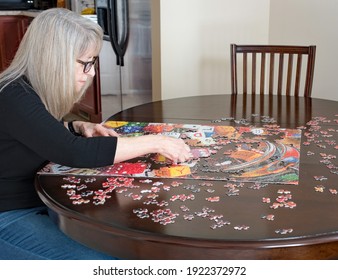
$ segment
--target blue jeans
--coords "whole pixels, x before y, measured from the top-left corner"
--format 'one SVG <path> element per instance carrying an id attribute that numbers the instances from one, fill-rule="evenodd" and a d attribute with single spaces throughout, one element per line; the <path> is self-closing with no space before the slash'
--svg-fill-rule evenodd
<path id="1" fill-rule="evenodd" d="M 70 238 L 60 231 L 53 221 L 49 218 L 46 207 L 40 207 L 36 208 L 15 210 L 4 212 L 0 212 L 0 259 L 3 260 L 107 260 L 118 259 L 96 251 L 78 243 Z"/>

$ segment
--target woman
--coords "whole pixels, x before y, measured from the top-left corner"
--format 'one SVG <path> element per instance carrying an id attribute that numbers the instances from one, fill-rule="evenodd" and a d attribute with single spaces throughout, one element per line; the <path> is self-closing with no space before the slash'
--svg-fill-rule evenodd
<path id="1" fill-rule="evenodd" d="M 37 171 L 49 161 L 72 167 L 96 167 L 109 165 L 149 153 L 160 153 L 174 162 L 183 162 L 190 158 L 190 149 L 182 140 L 158 135 L 150 135 L 131 138 L 119 138 L 115 132 L 99 124 L 77 121 L 70 123 L 63 122 L 62 118 L 69 113 L 75 103 L 79 101 L 90 84 L 95 73 L 94 65 L 101 48 L 103 35 L 100 26 L 69 10 L 56 8 L 47 10 L 38 15 L 31 23 L 10 66 L 0 74 L 0 118 L 3 122 L 0 131 L 0 259 L 108 259 L 112 257 L 96 252 L 73 241 L 61 233 L 48 217 L 46 209 L 35 192 L 33 180 Z"/>

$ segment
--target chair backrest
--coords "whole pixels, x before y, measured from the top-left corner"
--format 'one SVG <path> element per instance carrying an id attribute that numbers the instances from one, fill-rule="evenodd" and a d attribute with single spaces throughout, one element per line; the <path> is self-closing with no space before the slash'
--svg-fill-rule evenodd
<path id="1" fill-rule="evenodd" d="M 232 94 L 237 94 L 239 90 L 238 83 L 239 77 L 243 77 L 242 94 L 248 94 L 248 85 L 251 85 L 251 94 L 255 94 L 258 92 L 262 94 L 293 95 L 298 96 L 301 90 L 306 98 L 311 96 L 314 73 L 316 46 L 304 46 L 260 45 L 241 45 L 231 44 L 231 84 Z M 242 58 L 242 69 L 237 65 Z M 306 67 L 302 63 L 304 57 L 307 61 Z M 251 75 L 248 75 L 248 71 L 251 71 Z M 242 75 L 239 75 L 241 70 Z M 275 84 L 275 79 L 278 82 Z M 256 88 L 259 84 L 259 89 Z"/>

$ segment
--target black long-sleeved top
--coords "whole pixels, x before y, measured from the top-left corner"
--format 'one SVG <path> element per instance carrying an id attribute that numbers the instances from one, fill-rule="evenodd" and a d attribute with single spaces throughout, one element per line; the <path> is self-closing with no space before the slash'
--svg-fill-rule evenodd
<path id="1" fill-rule="evenodd" d="M 87 138 L 75 136 L 65 128 L 63 124 L 52 116 L 46 109 L 40 98 L 25 79 L 20 78 L 4 88 L 0 93 L 0 207 L 0 211 L 4 211 L 14 209 L 34 207 L 42 204 L 35 190 L 34 179 L 36 172 L 49 161 L 72 167 L 98 167 L 112 164 L 115 156 L 117 137 L 95 137 Z"/>

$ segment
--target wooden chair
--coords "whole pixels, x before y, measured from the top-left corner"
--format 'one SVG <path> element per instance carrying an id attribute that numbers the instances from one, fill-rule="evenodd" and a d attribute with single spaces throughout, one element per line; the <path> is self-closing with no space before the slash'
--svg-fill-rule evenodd
<path id="1" fill-rule="evenodd" d="M 241 45 L 231 44 L 231 84 L 232 94 L 237 94 L 239 90 L 238 85 L 239 70 L 242 70 L 243 83 L 242 86 L 242 94 L 248 94 L 248 86 L 251 80 L 251 94 L 258 92 L 261 94 L 293 95 L 298 96 L 300 92 L 303 92 L 305 97 L 311 97 L 312 86 L 313 82 L 315 61 L 316 46 L 304 46 L 260 45 Z M 242 68 L 238 67 L 237 62 L 242 58 Z M 302 63 L 304 58 L 306 58 L 306 67 Z M 251 68 L 251 75 L 247 74 Z M 258 84 L 260 87 L 259 92 L 257 88 Z M 273 83 L 277 78 L 277 84 Z M 277 63 L 276 58 L 278 58 L 278 66 Z"/>

